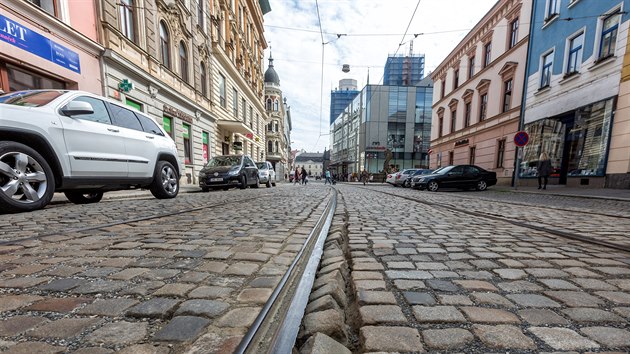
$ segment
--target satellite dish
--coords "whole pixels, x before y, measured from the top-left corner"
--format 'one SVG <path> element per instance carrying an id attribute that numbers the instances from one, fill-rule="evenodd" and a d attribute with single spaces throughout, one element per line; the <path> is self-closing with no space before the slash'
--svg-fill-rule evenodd
<path id="1" fill-rule="evenodd" d="M 350 67 L 349 64 L 343 64 L 342 70 L 344 73 L 348 73 L 350 71 Z"/>

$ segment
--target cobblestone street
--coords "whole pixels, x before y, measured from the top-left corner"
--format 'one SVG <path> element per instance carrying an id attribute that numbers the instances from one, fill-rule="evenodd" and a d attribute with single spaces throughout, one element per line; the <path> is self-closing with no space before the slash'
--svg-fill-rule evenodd
<path id="1" fill-rule="evenodd" d="M 630 351 L 630 253 L 559 236 L 544 229 L 604 240 L 627 248 L 630 225 L 630 202 L 626 201 L 498 191 L 432 193 L 382 185 L 340 184 L 336 185 L 338 206 L 329 239 L 338 241 L 338 248 L 326 247 L 297 344 L 303 353 L 362 352 L 573 352 Z M 56 204 L 37 212 L 5 215 L 0 241 L 0 349 L 12 353 L 214 353 L 233 353 L 296 255 L 333 194 L 331 188 L 318 182 L 303 186 L 284 184 L 269 188 L 200 193 L 183 193 L 175 200 L 163 201 L 142 197 L 106 200 L 92 205 Z"/>

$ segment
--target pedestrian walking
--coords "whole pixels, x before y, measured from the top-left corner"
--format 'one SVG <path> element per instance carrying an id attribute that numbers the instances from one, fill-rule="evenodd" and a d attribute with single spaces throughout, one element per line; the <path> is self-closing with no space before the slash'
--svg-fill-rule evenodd
<path id="1" fill-rule="evenodd" d="M 325 184 L 332 184 L 331 178 L 331 174 L 329 170 L 328 169 L 325 173 Z"/>
<path id="2" fill-rule="evenodd" d="M 365 186 L 368 181 L 369 175 L 367 171 L 367 170 L 364 169 L 361 173 L 361 181 L 363 182 L 363 186 L 364 184 Z"/>
<path id="3" fill-rule="evenodd" d="M 537 166 L 538 180 L 538 189 L 546 189 L 548 181 L 548 177 L 550 176 L 552 168 L 550 160 L 548 156 L 545 152 L 541 152 Z"/>
<path id="4" fill-rule="evenodd" d="M 294 185 L 297 184 L 300 179 L 300 171 L 299 167 L 296 167 L 294 177 Z"/>
<path id="5" fill-rule="evenodd" d="M 307 172 L 305 168 L 302 168 L 302 184 L 305 185 L 306 183 L 307 176 Z"/>

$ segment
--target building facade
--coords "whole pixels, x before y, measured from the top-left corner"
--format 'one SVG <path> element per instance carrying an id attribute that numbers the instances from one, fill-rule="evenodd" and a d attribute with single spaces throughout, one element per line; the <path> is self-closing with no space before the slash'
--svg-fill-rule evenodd
<path id="1" fill-rule="evenodd" d="M 392 55 L 387 58 L 384 70 L 383 85 L 388 86 L 407 86 L 414 85 L 423 80 L 424 74 L 425 58 L 423 54 L 415 54 L 411 53 L 407 55 Z"/>
<path id="2" fill-rule="evenodd" d="M 6 92 L 29 89 L 77 89 L 102 94 L 103 87 L 99 57 L 103 47 L 98 42 L 96 22 L 96 0 L 89 0 L 71 3 L 67 0 L 53 1 L 35 1 L 15 0 L 10 2 L 0 1 L 0 90 Z"/>
<path id="3" fill-rule="evenodd" d="M 432 82 L 427 78 L 415 86 L 393 86 L 367 85 L 346 109 L 338 116 L 330 127 L 331 140 L 330 163 L 329 168 L 340 176 L 362 172 L 365 168 L 370 173 L 380 173 L 384 170 L 428 167 L 428 155 L 431 127 L 431 107 L 433 87 Z"/>
<path id="4" fill-rule="evenodd" d="M 334 123 L 333 122 L 338 116 L 352 101 L 359 93 L 360 91 L 357 90 L 357 84 L 356 80 L 352 79 L 343 79 L 339 81 L 339 88 L 335 90 L 331 91 L 330 102 L 330 124 Z"/>
<path id="5" fill-rule="evenodd" d="M 533 16 L 530 40 L 532 46 L 528 60 L 527 89 L 524 106 L 524 129 L 529 133 L 530 142 L 525 148 L 519 175 L 524 183 L 535 183 L 528 178 L 536 176 L 536 165 L 541 153 L 546 152 L 551 159 L 553 170 L 549 183 L 572 186 L 630 188 L 628 173 L 630 169 L 630 129 L 626 113 L 628 106 L 622 99 L 627 97 L 627 75 L 622 75 L 628 39 L 629 16 L 627 12 L 629 0 L 547 0 L 534 2 Z"/>
<path id="6" fill-rule="evenodd" d="M 263 104 L 262 59 L 266 43 L 264 39 L 261 8 L 257 1 L 227 1 L 155 0 L 102 0 L 100 8 L 102 42 L 106 49 L 103 55 L 103 67 L 106 96 L 119 100 L 154 117 L 174 139 L 185 167 L 185 174 L 182 183 L 195 184 L 198 172 L 213 155 L 233 153 L 250 154 L 256 161 L 264 156 L 264 127 L 265 112 Z"/>
<path id="7" fill-rule="evenodd" d="M 304 152 L 299 154 L 295 158 L 295 168 L 299 167 L 304 169 L 307 171 L 308 175 L 314 177 L 318 176 L 322 177 L 323 169 L 324 153 L 310 153 Z"/>
<path id="8" fill-rule="evenodd" d="M 511 0 L 500 0 L 463 39 L 432 74 L 436 89 L 433 97 L 431 145 L 431 168 L 456 164 L 473 164 L 497 173 L 498 184 L 507 185 L 511 184 L 514 169 L 515 155 L 514 135 L 519 129 L 522 96 L 528 45 L 531 1 Z"/>
<path id="9" fill-rule="evenodd" d="M 270 54 L 268 70 L 267 68 L 264 76 L 265 94 L 264 100 L 267 116 L 265 133 L 266 149 L 266 157 L 272 164 L 276 173 L 277 180 L 281 181 L 288 178 L 291 146 L 290 145 L 290 139 L 291 123 L 290 110 L 282 94 L 279 77 L 273 65 L 273 59 Z"/>

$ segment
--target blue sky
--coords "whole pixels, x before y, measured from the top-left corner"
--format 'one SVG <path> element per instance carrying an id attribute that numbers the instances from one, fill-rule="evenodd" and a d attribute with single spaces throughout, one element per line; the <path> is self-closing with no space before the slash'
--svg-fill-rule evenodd
<path id="1" fill-rule="evenodd" d="M 357 80 L 359 90 L 365 86 L 369 70 L 370 84 L 382 83 L 383 67 L 388 55 L 409 53 L 410 42 L 413 38 L 413 53 L 425 54 L 425 76 L 435 69 L 468 32 L 495 4 L 497 0 L 318 0 L 316 5 L 315 0 L 270 0 L 272 11 L 264 16 L 265 37 L 270 47 L 265 53 L 265 71 L 268 64 L 269 52 L 273 55 L 275 68 L 280 78 L 281 87 L 291 109 L 293 128 L 291 133 L 292 148 L 315 152 L 329 148 L 329 121 L 330 91 L 336 88 L 340 79 L 349 78 Z M 350 72 L 342 73 L 342 64 L 350 64 Z M 318 7 L 321 21 L 321 33 L 318 20 Z M 409 24 L 408 35 L 402 38 Z"/>

